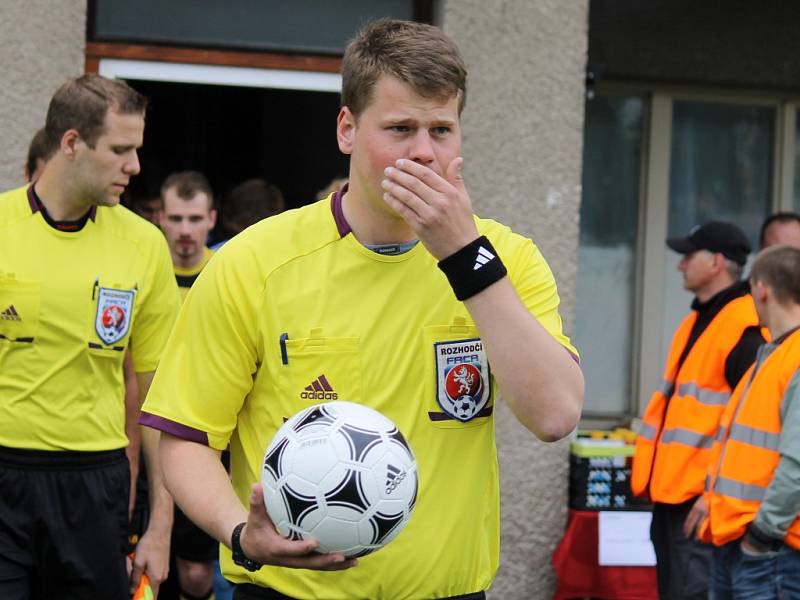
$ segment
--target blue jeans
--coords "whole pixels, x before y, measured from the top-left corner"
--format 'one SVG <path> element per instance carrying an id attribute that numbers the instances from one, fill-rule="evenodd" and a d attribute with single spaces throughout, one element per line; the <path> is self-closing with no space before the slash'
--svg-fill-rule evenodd
<path id="1" fill-rule="evenodd" d="M 796 550 L 784 545 L 778 551 L 756 556 L 742 553 L 739 539 L 720 547 L 715 547 L 713 551 L 709 600 L 800 600 L 800 551 Z"/>

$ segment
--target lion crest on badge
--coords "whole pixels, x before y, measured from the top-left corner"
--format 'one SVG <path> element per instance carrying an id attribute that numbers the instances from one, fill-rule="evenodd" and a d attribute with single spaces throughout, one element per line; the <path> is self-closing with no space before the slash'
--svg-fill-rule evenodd
<path id="1" fill-rule="evenodd" d="M 124 338 L 130 328 L 134 296 L 134 290 L 120 290 L 100 287 L 97 304 L 95 322 L 95 329 L 98 336 L 107 346 Z"/>
<path id="2" fill-rule="evenodd" d="M 469 421 L 480 415 L 488 403 L 491 395 L 490 371 L 481 339 L 469 339 L 450 342 L 435 343 L 437 380 L 437 402 L 445 413 L 451 417 L 463 422 Z"/>

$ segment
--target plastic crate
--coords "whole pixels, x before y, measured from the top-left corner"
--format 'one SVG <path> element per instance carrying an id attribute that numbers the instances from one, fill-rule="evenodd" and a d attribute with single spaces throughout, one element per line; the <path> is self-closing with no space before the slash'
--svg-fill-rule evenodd
<path id="1" fill-rule="evenodd" d="M 649 502 L 633 496 L 630 486 L 631 469 L 634 446 L 625 440 L 632 439 L 632 435 L 615 435 L 615 432 L 592 432 L 592 435 L 580 435 L 571 443 L 569 485 L 569 504 L 571 508 L 579 510 L 645 510 L 650 507 Z"/>

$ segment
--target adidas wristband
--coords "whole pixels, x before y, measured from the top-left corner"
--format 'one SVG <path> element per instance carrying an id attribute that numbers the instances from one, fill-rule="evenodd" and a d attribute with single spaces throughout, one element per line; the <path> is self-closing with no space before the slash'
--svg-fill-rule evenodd
<path id="1" fill-rule="evenodd" d="M 485 236 L 481 236 L 469 244 L 439 262 L 438 266 L 445 274 L 458 300 L 463 301 L 477 294 L 506 275 L 507 271 L 492 245 Z"/>

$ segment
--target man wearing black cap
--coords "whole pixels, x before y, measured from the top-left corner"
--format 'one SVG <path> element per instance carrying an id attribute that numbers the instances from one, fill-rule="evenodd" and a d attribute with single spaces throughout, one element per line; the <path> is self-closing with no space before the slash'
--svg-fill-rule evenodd
<path id="1" fill-rule="evenodd" d="M 711 221 L 692 229 L 688 236 L 668 239 L 667 246 L 684 256 L 677 267 L 683 275 L 685 289 L 695 294 L 690 314 L 686 316 L 674 335 L 664 371 L 662 387 L 654 393 L 642 419 L 633 465 L 632 488 L 635 494 L 649 497 L 654 503 L 651 536 L 656 552 L 659 593 L 661 599 L 705 599 L 707 595 L 711 548 L 695 539 L 695 530 L 702 515 L 702 503 L 695 502 L 703 492 L 710 459 L 710 451 L 722 413 L 733 389 L 753 362 L 759 345 L 764 342 L 748 284 L 740 279 L 750 248 L 748 240 L 738 227 L 727 222 Z"/>

